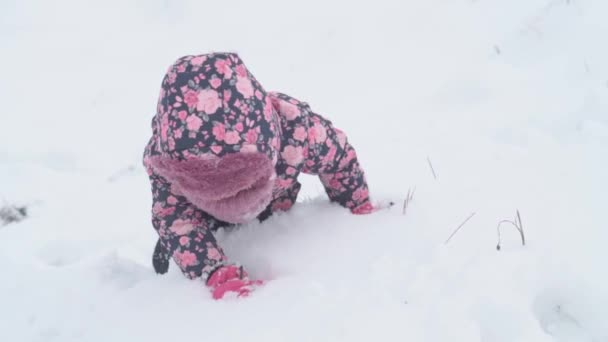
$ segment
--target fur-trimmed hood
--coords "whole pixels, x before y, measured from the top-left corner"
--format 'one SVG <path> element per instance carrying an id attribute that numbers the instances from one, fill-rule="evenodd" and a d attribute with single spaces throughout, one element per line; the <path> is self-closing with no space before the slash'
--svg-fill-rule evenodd
<path id="1" fill-rule="evenodd" d="M 153 123 L 156 145 L 151 154 L 146 157 L 146 162 L 160 175 L 169 181 L 195 205 L 221 220 L 234 223 L 246 222 L 259 214 L 270 203 L 277 160 L 281 142 L 279 118 L 268 95 L 235 53 L 214 53 L 205 55 L 182 57 L 171 66 L 163 80 L 156 114 Z"/>

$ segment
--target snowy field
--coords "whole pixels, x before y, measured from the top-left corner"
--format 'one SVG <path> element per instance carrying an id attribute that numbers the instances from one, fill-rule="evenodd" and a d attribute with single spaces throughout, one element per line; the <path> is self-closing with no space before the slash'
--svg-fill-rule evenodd
<path id="1" fill-rule="evenodd" d="M 107 0 L 99 1 L 3 0 L 0 4 L 0 194 L 2 203 L 29 206 L 28 219 L 0 227 L 0 341 L 485 341 L 608 341 L 608 200 L 608 0 L 488 0 L 298 1 Z M 150 186 L 140 162 L 164 71 L 178 56 L 213 51 L 237 51 L 266 89 L 278 90 L 304 100 L 346 132 L 357 149 L 376 201 L 396 201 L 394 208 L 359 218 L 329 203 L 317 178 L 305 178 L 300 203 L 290 212 L 218 236 L 230 258 L 245 265 L 254 277 L 270 281 L 247 298 L 214 301 L 201 283 L 186 280 L 173 264 L 168 276 L 156 276 L 149 262 L 156 235 L 150 223 Z M 496 251 L 498 221 L 514 218 L 519 209 L 527 245 L 512 226 L 503 225 L 501 251 Z M 402 206 L 409 189 L 416 189 L 404 215 Z M 475 213 L 451 239 L 445 241 L 470 214 Z"/>

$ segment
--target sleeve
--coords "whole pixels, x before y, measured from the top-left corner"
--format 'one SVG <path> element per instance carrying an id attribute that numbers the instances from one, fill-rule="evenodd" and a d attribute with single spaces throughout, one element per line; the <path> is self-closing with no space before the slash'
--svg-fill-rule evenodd
<path id="1" fill-rule="evenodd" d="M 349 143 L 344 132 L 334 127 L 330 121 L 317 114 L 309 112 L 308 141 L 308 150 L 306 162 L 302 171 L 305 173 L 318 175 L 331 201 L 336 202 L 354 212 L 358 212 L 363 208 L 371 208 L 368 186 L 362 169 L 354 149 Z"/>
<path id="2" fill-rule="evenodd" d="M 147 171 L 151 182 L 153 198 L 152 215 L 152 223 L 159 236 L 159 240 L 157 244 L 153 259 L 154 266 L 158 273 L 157 264 L 163 261 L 158 259 L 159 254 L 166 257 L 165 262 L 171 256 L 187 278 L 201 278 L 206 281 L 211 273 L 226 262 L 226 258 L 222 250 L 218 245 L 211 231 L 212 226 L 216 223 L 212 220 L 202 211 L 191 204 L 185 197 L 175 193 L 171 188 L 171 184 L 164 178 L 154 173 L 151 167 L 147 166 Z"/>
<path id="3" fill-rule="evenodd" d="M 273 212 L 276 211 L 286 211 L 290 209 L 296 202 L 301 186 L 299 182 L 295 181 L 294 183 L 283 191 L 282 195 L 276 198 L 271 202 L 270 206 Z"/>
<path id="4" fill-rule="evenodd" d="M 262 222 L 269 218 L 274 212 L 281 211 L 286 211 L 290 209 L 296 202 L 299 191 L 300 191 L 301 185 L 299 182 L 295 181 L 292 185 L 282 191 L 280 195 L 273 199 L 266 209 L 258 216 L 258 220 Z"/>

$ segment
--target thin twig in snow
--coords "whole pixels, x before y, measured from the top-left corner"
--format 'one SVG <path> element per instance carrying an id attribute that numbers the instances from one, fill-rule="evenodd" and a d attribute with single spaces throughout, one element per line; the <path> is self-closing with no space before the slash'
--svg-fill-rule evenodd
<path id="1" fill-rule="evenodd" d="M 476 214 L 476 212 L 473 212 L 462 222 L 450 236 L 445 242 L 444 244 L 447 244 L 454 235 Z"/>
<path id="2" fill-rule="evenodd" d="M 437 180 L 436 172 L 435 171 L 431 162 L 430 158 L 427 155 L 427 161 L 432 172 L 434 179 Z"/>

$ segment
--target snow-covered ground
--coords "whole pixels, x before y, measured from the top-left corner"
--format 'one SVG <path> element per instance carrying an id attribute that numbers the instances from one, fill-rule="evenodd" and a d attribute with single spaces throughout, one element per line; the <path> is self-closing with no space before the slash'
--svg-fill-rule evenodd
<path id="1" fill-rule="evenodd" d="M 606 219 L 608 184 L 608 1 L 604 0 L 499 0 L 287 1 L 59 0 L 10 0 L 0 2 L 0 197 L 7 203 L 29 205 L 29 219 L 0 228 L 0 341 L 604 341 L 608 341 L 608 224 Z M 149 259 L 156 237 L 149 221 L 150 190 L 140 161 L 163 72 L 178 56 L 215 50 L 237 51 L 266 89 L 283 91 L 306 101 L 348 133 L 359 154 L 376 200 L 397 202 L 393 209 L 358 218 L 328 203 L 316 178 L 306 178 L 300 204 L 288 213 L 218 235 L 230 258 L 245 265 L 255 277 L 271 280 L 247 299 L 214 301 L 200 283 L 185 280 L 174 265 L 167 276 L 155 275 Z M 503 226 L 501 251 L 496 251 L 498 221 L 512 218 L 520 210 L 527 246 L 513 227 Z M 409 188 L 416 190 L 405 215 L 401 209 Z M 446 243 L 447 238 L 473 212 L 474 216 Z"/>

